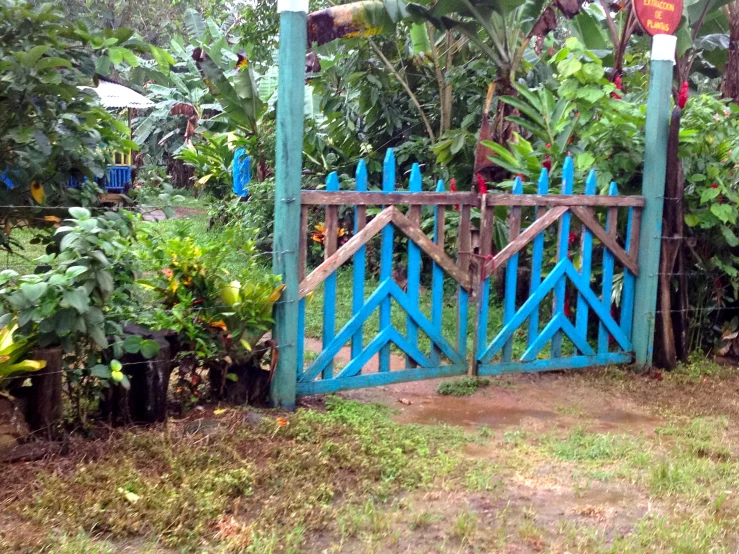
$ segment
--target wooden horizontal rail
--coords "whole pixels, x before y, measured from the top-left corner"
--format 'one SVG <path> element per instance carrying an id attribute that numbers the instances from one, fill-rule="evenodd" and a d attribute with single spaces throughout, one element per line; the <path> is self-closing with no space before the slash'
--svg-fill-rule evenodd
<path id="1" fill-rule="evenodd" d="M 645 201 L 643 196 L 599 196 L 577 195 L 520 195 L 498 194 L 487 194 L 486 199 L 488 206 L 563 206 L 572 207 L 576 206 L 599 207 L 645 207 Z"/>
<path id="2" fill-rule="evenodd" d="M 352 192 L 301 191 L 301 201 L 303 205 L 406 205 L 479 205 L 480 201 L 478 195 L 473 192 L 445 192 L 441 193 L 433 192 L 423 192 L 419 193 L 405 192 L 384 193 L 380 192 Z"/>
<path id="3" fill-rule="evenodd" d="M 399 192 L 387 193 L 371 191 L 343 191 L 333 192 L 308 190 L 301 192 L 301 204 L 306 205 L 354 205 L 358 206 L 369 205 L 462 205 L 479 206 L 481 202 L 479 196 L 473 192 Z M 645 199 L 641 196 L 600 196 L 578 195 L 531 195 L 487 194 L 486 201 L 488 206 L 554 206 L 621 207 L 644 207 Z"/>

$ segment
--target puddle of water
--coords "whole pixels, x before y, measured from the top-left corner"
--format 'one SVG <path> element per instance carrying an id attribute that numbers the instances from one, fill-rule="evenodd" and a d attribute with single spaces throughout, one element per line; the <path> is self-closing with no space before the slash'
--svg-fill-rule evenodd
<path id="1" fill-rule="evenodd" d="M 510 426 L 518 425 L 523 419 L 532 418 L 542 420 L 551 420 L 558 417 L 556 413 L 548 411 L 499 406 L 495 406 L 488 403 L 482 404 L 475 399 L 455 398 L 437 398 L 433 402 L 414 405 L 404 410 L 394 419 L 400 423 L 437 424 L 444 424 L 460 426 L 480 426 L 485 425 L 489 427 Z"/>

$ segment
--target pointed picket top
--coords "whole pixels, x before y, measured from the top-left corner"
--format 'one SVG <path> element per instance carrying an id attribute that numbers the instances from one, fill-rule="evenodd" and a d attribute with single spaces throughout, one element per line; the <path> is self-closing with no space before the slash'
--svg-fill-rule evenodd
<path id="1" fill-rule="evenodd" d="M 356 171 L 356 191 L 367 191 L 367 184 L 368 176 L 367 167 L 365 162 L 362 158 L 358 163 Z"/>
<path id="2" fill-rule="evenodd" d="M 396 166 L 394 150 L 392 148 L 388 148 L 386 152 L 385 159 L 383 165 L 383 173 L 382 190 L 385 192 L 390 192 L 395 190 L 395 180 Z"/>
<path id="3" fill-rule="evenodd" d="M 572 158 L 568 156 L 565 160 L 563 168 L 563 181 L 561 194 L 567 195 L 571 195 L 573 191 L 574 177 L 574 164 Z"/>
<path id="4" fill-rule="evenodd" d="M 538 182 L 538 194 L 543 195 L 548 194 L 549 182 L 549 177 L 548 172 L 546 168 L 542 168 Z"/>
<path id="5" fill-rule="evenodd" d="M 339 190 L 339 180 L 337 172 L 333 172 L 328 175 L 326 185 L 326 190 L 332 192 Z"/>
<path id="6" fill-rule="evenodd" d="M 617 183 L 615 182 L 611 182 L 609 186 L 608 196 L 618 196 L 619 193 Z"/>
<path id="7" fill-rule="evenodd" d="M 446 189 L 444 180 L 439 180 L 437 183 L 437 185 L 435 191 L 438 192 L 446 192 Z"/>
<path id="8" fill-rule="evenodd" d="M 519 195 L 523 194 L 523 186 L 521 178 L 517 176 L 514 181 L 513 189 L 512 190 L 512 194 Z"/>
<path id="9" fill-rule="evenodd" d="M 422 192 L 422 176 L 419 163 L 414 163 L 411 172 L 410 177 L 409 188 L 410 192 Z"/>
<path id="10" fill-rule="evenodd" d="M 585 193 L 587 195 L 596 195 L 597 180 L 596 171 L 592 168 L 586 180 Z"/>

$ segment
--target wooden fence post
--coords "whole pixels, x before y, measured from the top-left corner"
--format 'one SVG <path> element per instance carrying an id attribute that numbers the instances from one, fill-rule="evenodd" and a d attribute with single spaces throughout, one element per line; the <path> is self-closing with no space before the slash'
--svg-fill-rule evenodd
<path id="1" fill-rule="evenodd" d="M 298 285 L 301 206 L 300 199 L 304 121 L 305 58 L 307 39 L 307 22 L 308 0 L 278 0 L 278 10 L 280 17 L 279 73 L 277 115 L 275 213 L 273 251 L 273 271 L 281 276 L 286 287 L 280 300 L 275 307 L 274 338 L 278 346 L 278 359 L 270 390 L 270 399 L 273 406 L 294 410 L 296 400 L 298 325 Z"/>
<path id="2" fill-rule="evenodd" d="M 642 216 L 638 257 L 640 267 L 635 289 L 632 340 L 637 364 L 643 366 L 651 365 L 653 356 L 658 277 L 661 245 L 668 130 L 671 107 L 671 88 L 676 45 L 676 37 L 669 35 L 654 35 L 652 45 L 649 92 L 647 108 L 643 186 L 643 194 L 646 202 Z"/>

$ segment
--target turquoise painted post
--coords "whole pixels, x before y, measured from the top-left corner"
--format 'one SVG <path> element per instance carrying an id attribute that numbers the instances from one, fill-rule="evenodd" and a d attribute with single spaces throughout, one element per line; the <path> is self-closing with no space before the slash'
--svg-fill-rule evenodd
<path id="1" fill-rule="evenodd" d="M 558 261 L 566 260 L 568 256 L 571 215 L 569 211 L 561 217 L 559 234 L 558 255 Z M 560 313 L 564 318 L 566 297 L 566 290 L 567 280 L 563 276 L 555 288 L 553 317 Z M 563 181 L 561 194 L 568 195 L 572 194 L 574 179 L 574 166 L 571 158 L 567 156 L 563 168 Z M 551 345 L 551 358 L 557 358 L 561 357 L 562 331 L 557 331 L 553 337 Z"/>
<path id="2" fill-rule="evenodd" d="M 503 324 L 504 326 L 508 324 L 515 314 L 519 255 L 518 252 L 509 259 L 506 266 L 505 289 Z M 510 362 L 512 358 L 513 337 L 505 343 L 502 353 L 502 362 Z M 512 207 L 510 211 L 511 215 L 511 225 L 517 225 L 520 231 L 521 207 Z M 522 182 L 519 176 L 515 178 L 512 195 L 522 195 L 523 191 Z M 511 240 L 516 237 L 510 237 Z"/>
<path id="3" fill-rule="evenodd" d="M 646 202 L 641 221 L 639 249 L 639 276 L 636 281 L 634 302 L 633 327 L 633 345 L 637 364 L 643 366 L 651 365 L 653 356 L 653 345 L 657 299 L 658 277 L 662 235 L 662 224 L 666 170 L 668 132 L 671 109 L 671 91 L 677 37 L 666 35 L 655 35 L 652 42 L 649 91 L 647 105 L 644 168 L 642 192 Z"/>
<path id="4" fill-rule="evenodd" d="M 442 319 L 444 274 L 442 269 L 435 261 L 432 265 L 432 304 L 431 308 L 432 322 L 433 329 L 441 329 Z M 441 207 L 437 205 L 434 208 L 434 225 L 433 238 L 435 245 L 443 244 L 443 239 L 445 230 L 446 214 L 445 207 Z M 437 367 L 440 363 L 440 353 L 438 348 L 432 344 L 431 353 L 431 364 Z M 446 188 L 443 180 L 439 180 L 436 188 L 436 192 L 445 192 Z"/>
<path id="5" fill-rule="evenodd" d="M 592 246 L 593 240 L 591 231 L 584 227 L 582 239 L 581 252 L 581 272 L 584 280 L 589 284 L 591 280 L 592 260 Z M 575 326 L 578 334 L 587 342 L 587 337 L 589 310 L 587 302 L 582 294 L 579 293 L 576 308 L 576 322 Z M 586 181 L 585 194 L 593 196 L 596 192 L 597 178 L 594 170 L 591 170 Z"/>
<path id="6" fill-rule="evenodd" d="M 336 304 L 336 272 L 334 272 L 326 278 L 324 285 L 324 297 L 322 331 L 323 349 L 333 340 L 336 330 L 335 312 Z M 326 192 L 334 192 L 339 191 L 339 181 L 337 172 L 333 172 L 327 177 Z M 334 361 L 326 365 L 322 373 L 323 379 L 329 379 L 333 377 Z"/>
<path id="7" fill-rule="evenodd" d="M 278 7 L 280 14 L 280 34 L 279 57 L 280 78 L 278 88 L 276 152 L 275 229 L 273 245 L 273 270 L 276 275 L 280 275 L 286 287 L 275 307 L 275 322 L 273 336 L 278 346 L 279 354 L 270 390 L 270 401 L 273 406 L 294 410 L 296 399 L 296 386 L 298 366 L 298 268 L 300 229 L 300 197 L 302 166 L 302 153 L 304 130 L 304 90 L 308 0 L 280 0 Z"/>
<path id="8" fill-rule="evenodd" d="M 545 234 L 543 231 L 535 238 L 532 255 L 532 265 L 530 289 L 530 295 L 533 295 L 541 283 L 541 274 L 543 262 Z M 538 336 L 539 330 L 539 311 L 537 308 L 532 314 L 529 321 L 528 340 L 528 346 L 531 347 Z M 538 183 L 538 194 L 543 195 L 548 194 L 549 178 L 547 169 L 543 167 Z M 546 211 L 546 207 L 539 207 L 537 210 L 537 217 L 542 216 Z"/>
<path id="9" fill-rule="evenodd" d="M 418 308 L 419 300 L 420 279 L 421 267 L 421 249 L 409 238 L 408 243 L 407 293 L 409 302 L 414 306 Z M 418 163 L 414 163 L 412 167 L 410 178 L 409 187 L 409 192 L 422 192 L 422 174 Z M 418 327 L 413 318 L 408 314 L 406 323 L 407 335 L 407 340 L 412 346 L 417 348 L 418 344 Z M 412 358 L 408 356 L 406 358 L 406 367 L 414 367 Z"/>
<path id="10" fill-rule="evenodd" d="M 366 249 L 363 245 L 353 257 L 353 287 L 352 314 L 356 315 L 364 304 L 364 287 L 366 260 Z M 360 160 L 356 172 L 356 190 L 360 192 L 367 190 L 367 182 L 368 178 L 366 165 L 364 160 Z M 353 359 L 359 356 L 363 348 L 363 330 L 361 325 L 352 338 L 351 350 Z M 366 222 L 366 207 L 355 206 L 354 211 L 354 234 L 358 233 L 364 226 Z"/>
<path id="11" fill-rule="evenodd" d="M 381 230 L 380 282 L 392 279 L 394 229 L 392 225 L 387 225 Z M 393 192 L 395 188 L 395 173 L 396 169 L 394 151 L 388 148 L 384 161 L 382 189 L 385 193 Z M 379 332 L 383 331 L 391 326 L 391 300 L 388 296 L 380 305 L 379 324 Z M 390 344 L 386 344 L 379 352 L 379 372 L 390 372 Z"/>
<path id="12" fill-rule="evenodd" d="M 603 259 L 602 286 L 602 301 L 604 306 L 610 309 L 612 296 L 614 271 L 614 257 L 608 248 L 604 248 Z M 609 352 L 609 335 L 602 321 L 599 325 L 598 342 L 598 354 L 604 354 Z M 609 208 L 609 212 L 606 223 L 606 232 L 610 234 L 617 230 L 617 214 L 618 208 Z M 609 189 L 609 196 L 618 196 L 618 189 L 615 182 L 611 182 Z"/>

